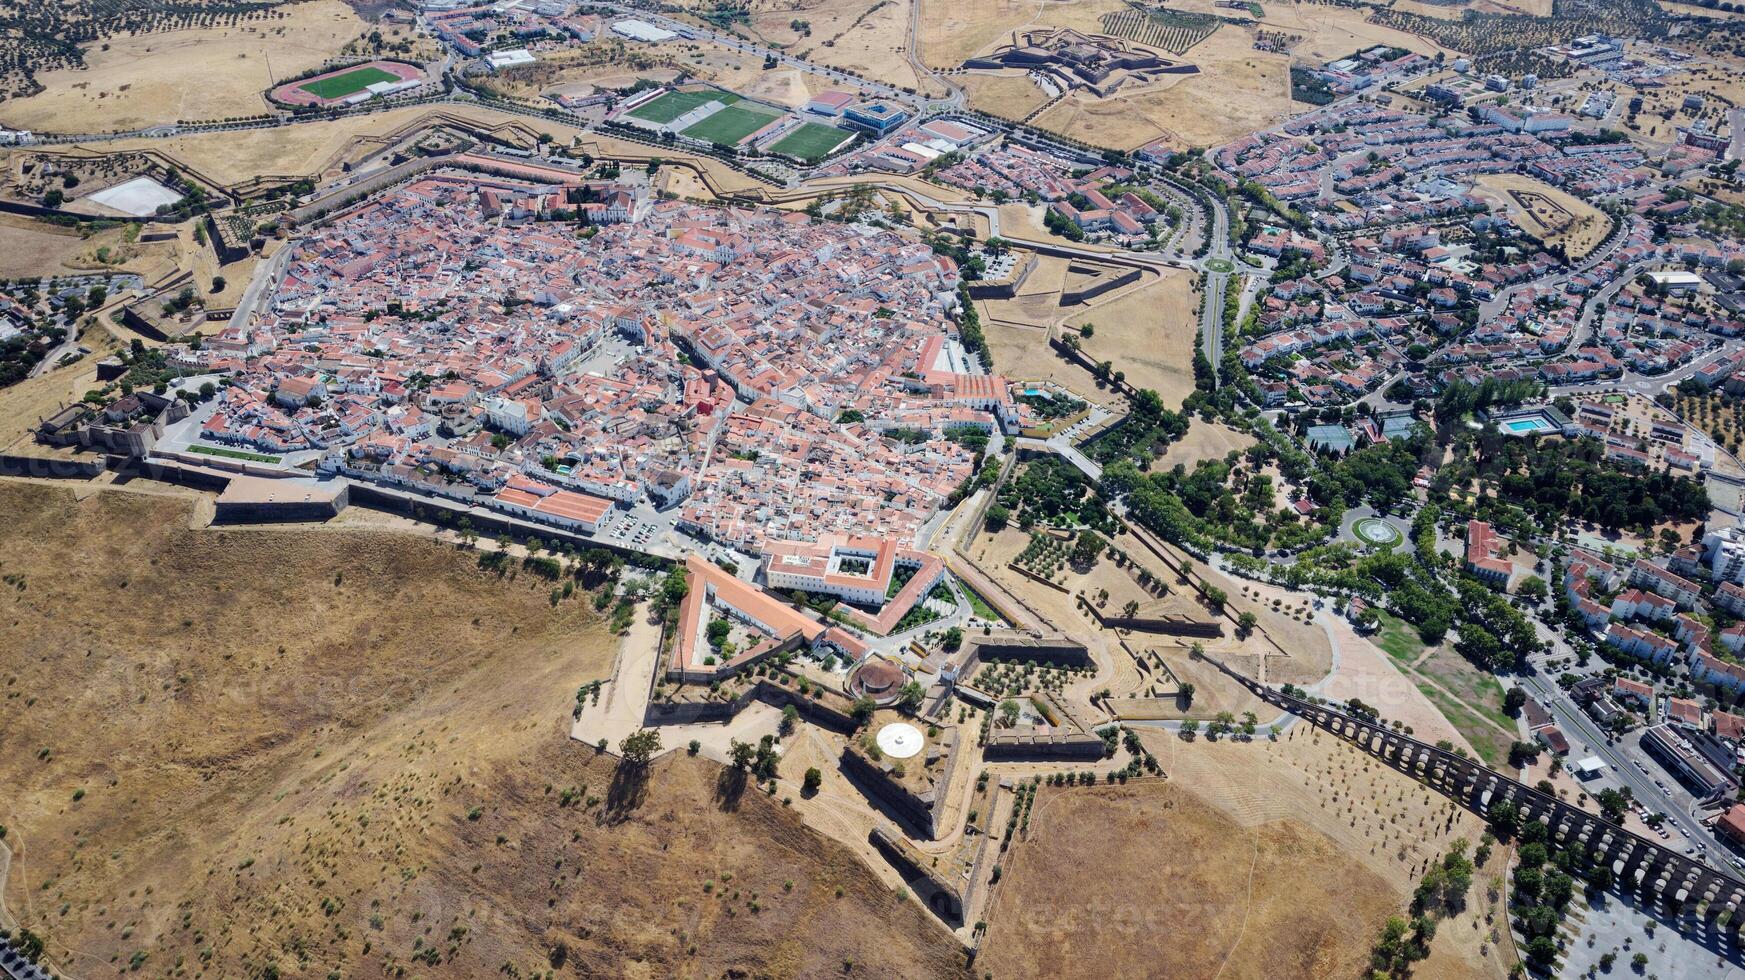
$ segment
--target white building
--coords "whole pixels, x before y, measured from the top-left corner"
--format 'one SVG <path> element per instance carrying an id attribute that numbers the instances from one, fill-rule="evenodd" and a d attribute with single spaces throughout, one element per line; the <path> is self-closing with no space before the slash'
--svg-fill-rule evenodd
<path id="1" fill-rule="evenodd" d="M 1702 541 L 1702 556 L 1715 580 L 1745 584 L 1745 529 L 1736 525 L 1707 532 Z"/>
<path id="2" fill-rule="evenodd" d="M 496 71 L 531 64 L 538 60 L 528 49 L 512 49 L 492 52 L 486 55 L 486 59 L 492 70 Z"/>

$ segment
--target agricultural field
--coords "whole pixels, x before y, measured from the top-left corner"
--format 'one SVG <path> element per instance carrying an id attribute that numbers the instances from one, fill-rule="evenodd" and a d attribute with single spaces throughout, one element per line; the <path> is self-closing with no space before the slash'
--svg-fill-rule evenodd
<path id="1" fill-rule="evenodd" d="M 836 127 L 807 121 L 769 147 L 773 152 L 786 154 L 808 161 L 815 161 L 823 158 L 845 142 L 852 135 Z"/>
<path id="2" fill-rule="evenodd" d="M 1218 29 L 1225 22 L 1210 14 L 1186 13 L 1161 8 L 1151 9 L 1131 8 L 1102 16 L 1102 26 L 1105 33 L 1171 52 L 1178 55 L 1183 55 Z"/>
<path id="3" fill-rule="evenodd" d="M 203 119 L 250 115 L 268 111 L 264 95 L 278 81 L 312 71 L 371 28 L 341 0 L 311 0 L 277 7 L 268 18 L 132 35 L 122 33 L 84 51 L 85 68 L 58 68 L 37 73 L 41 92 L 0 102 L 0 124 L 39 131 L 76 133 L 127 130 L 183 119 Z"/>
<path id="4" fill-rule="evenodd" d="M 715 112 L 683 131 L 684 136 L 717 144 L 732 146 L 778 119 L 776 114 L 761 107 L 753 109 L 741 104 L 734 104 Z"/>
<path id="5" fill-rule="evenodd" d="M 670 91 L 629 112 L 631 117 L 658 124 L 666 124 L 700 106 L 717 101 L 728 107 L 741 99 L 734 93 L 713 89 L 703 89 L 694 91 Z"/>
<path id="6" fill-rule="evenodd" d="M 202 962 L 209 976 L 390 974 L 414 966 L 421 977 L 495 976 L 504 963 L 590 975 L 623 975 L 632 961 L 651 975 L 826 974 L 850 959 L 869 975 L 962 976 L 957 942 L 844 848 L 803 826 L 792 811 L 758 793 L 722 797 L 716 765 L 675 752 L 635 779 L 567 736 L 574 690 L 609 673 L 618 646 L 583 596 L 553 606 L 544 578 L 482 571 L 474 554 L 355 510 L 323 528 L 191 529 L 209 503 L 182 490 L 74 490 L 12 481 L 0 484 L 4 570 L 23 584 L 0 595 L 9 707 L 32 737 L 0 743 L 11 865 L 4 887 L 7 911 L 46 937 L 49 953 L 69 964 Z"/>
<path id="7" fill-rule="evenodd" d="M 399 81 L 398 76 L 371 66 L 366 66 L 343 74 L 312 80 L 297 87 L 322 99 L 340 99 L 364 90 L 373 84 Z"/>

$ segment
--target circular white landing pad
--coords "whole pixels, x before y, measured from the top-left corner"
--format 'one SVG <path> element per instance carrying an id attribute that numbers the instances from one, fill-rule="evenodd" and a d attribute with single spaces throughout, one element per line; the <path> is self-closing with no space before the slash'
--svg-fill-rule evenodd
<path id="1" fill-rule="evenodd" d="M 876 741 L 880 749 L 885 755 L 897 759 L 906 759 L 917 755 L 923 746 L 924 740 L 921 732 L 914 726 L 907 723 L 897 722 L 884 726 L 877 734 Z"/>

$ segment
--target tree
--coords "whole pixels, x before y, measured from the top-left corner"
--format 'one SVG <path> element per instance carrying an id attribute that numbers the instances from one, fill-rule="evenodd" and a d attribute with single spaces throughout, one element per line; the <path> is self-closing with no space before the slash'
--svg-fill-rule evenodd
<path id="1" fill-rule="evenodd" d="M 792 733 L 796 728 L 799 716 L 797 708 L 791 703 L 783 707 L 779 730 L 784 734 Z"/>
<path id="2" fill-rule="evenodd" d="M 227 281 L 223 275 L 213 277 L 211 291 L 214 294 L 221 293 L 226 287 Z"/>
<path id="3" fill-rule="evenodd" d="M 1246 638 L 1257 627 L 1257 618 L 1252 612 L 1243 611 L 1238 618 L 1237 629 L 1237 638 Z"/>
<path id="4" fill-rule="evenodd" d="M 941 648 L 947 651 L 956 651 L 961 645 L 963 636 L 961 628 L 953 626 L 947 629 L 941 637 Z"/>
<path id="5" fill-rule="evenodd" d="M 1528 696 L 1522 687 L 1513 687 L 1505 693 L 1503 701 L 1504 711 L 1511 717 L 1517 716 L 1524 706 Z"/>
<path id="6" fill-rule="evenodd" d="M 1607 820 L 1614 823 L 1621 823 L 1628 808 L 1628 800 L 1615 789 L 1605 788 L 1595 795 L 1595 800 L 1599 806 L 1603 817 Z"/>
<path id="7" fill-rule="evenodd" d="M 661 750 L 661 736 L 657 729 L 640 729 L 625 737 L 620 743 L 620 750 L 625 763 L 637 768 L 645 767 L 653 755 Z"/>
<path id="8" fill-rule="evenodd" d="M 1184 683 L 1180 688 L 1178 694 L 1178 698 L 1183 709 L 1191 708 L 1193 702 L 1196 690 L 1195 685 L 1191 683 Z"/>
<path id="9" fill-rule="evenodd" d="M 802 790 L 806 795 L 815 794 L 821 786 L 822 775 L 820 770 L 815 767 L 809 767 L 804 776 Z"/>
<path id="10" fill-rule="evenodd" d="M 863 695 L 854 701 L 851 708 L 851 715 L 857 725 L 865 726 L 870 721 L 877 708 L 877 704 L 871 697 Z"/>
<path id="11" fill-rule="evenodd" d="M 913 711 L 918 709 L 924 699 L 925 691 L 917 681 L 912 680 L 903 685 L 897 696 L 897 704 L 906 710 Z"/>
<path id="12" fill-rule="evenodd" d="M 706 629 L 707 640 L 712 647 L 720 648 L 727 639 L 731 631 L 731 623 L 724 618 L 716 618 L 711 621 Z"/>
<path id="13" fill-rule="evenodd" d="M 1020 714 L 1020 707 L 1017 701 L 1009 698 L 1001 702 L 999 706 L 1000 717 L 1002 727 L 1015 727 Z"/>
<path id="14" fill-rule="evenodd" d="M 733 768 L 737 771 L 743 772 L 749 769 L 756 756 L 756 747 L 750 743 L 741 742 L 736 739 L 730 739 L 729 755 Z"/>
<path id="15" fill-rule="evenodd" d="M 993 504 L 988 509 L 985 516 L 985 526 L 988 531 L 995 532 L 1003 529 L 1008 523 L 1010 519 L 1010 509 L 1002 504 Z"/>
<path id="16" fill-rule="evenodd" d="M 1074 564 L 1081 566 L 1089 566 L 1094 564 L 1101 555 L 1106 547 L 1104 539 L 1094 531 L 1085 531 L 1079 535 L 1075 543 L 1072 558 Z"/>

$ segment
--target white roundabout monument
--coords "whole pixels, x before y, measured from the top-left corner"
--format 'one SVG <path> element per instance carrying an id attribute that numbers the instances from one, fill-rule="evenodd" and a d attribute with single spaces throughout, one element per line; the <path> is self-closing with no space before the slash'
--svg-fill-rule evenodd
<path id="1" fill-rule="evenodd" d="M 876 737 L 877 745 L 883 754 L 894 759 L 906 759 L 918 755 L 925 742 L 921 732 L 913 725 L 902 722 L 894 722 L 881 728 Z"/>

